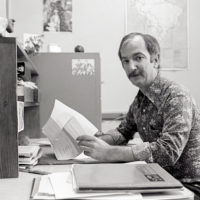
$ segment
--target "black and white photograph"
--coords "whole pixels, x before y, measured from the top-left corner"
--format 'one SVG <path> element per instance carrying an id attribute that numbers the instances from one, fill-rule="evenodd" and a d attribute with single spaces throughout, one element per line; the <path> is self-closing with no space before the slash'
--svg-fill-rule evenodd
<path id="1" fill-rule="evenodd" d="M 43 0 L 43 30 L 49 32 L 72 32 L 72 0 Z"/>
<path id="2" fill-rule="evenodd" d="M 0 0 L 0 146 L 0 200 L 130 200 L 200 200 L 200 69 L 199 65 L 200 29 L 200 0 Z"/>

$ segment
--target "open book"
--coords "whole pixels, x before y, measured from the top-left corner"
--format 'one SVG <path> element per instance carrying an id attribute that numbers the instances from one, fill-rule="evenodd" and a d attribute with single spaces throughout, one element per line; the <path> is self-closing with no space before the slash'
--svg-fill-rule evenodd
<path id="1" fill-rule="evenodd" d="M 57 100 L 55 100 L 55 102 L 53 110 L 49 119 L 43 128 L 43 133 L 49 138 L 57 160 L 65 160 L 72 159 L 79 155 L 81 151 L 77 143 L 76 138 L 81 135 L 93 135 L 98 132 L 98 129 L 88 120 L 82 115 L 76 111 Z"/>

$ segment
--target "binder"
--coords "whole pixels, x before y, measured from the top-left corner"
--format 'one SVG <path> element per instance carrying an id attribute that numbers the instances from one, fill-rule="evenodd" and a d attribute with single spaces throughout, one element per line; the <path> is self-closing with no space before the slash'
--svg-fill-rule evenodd
<path id="1" fill-rule="evenodd" d="M 93 191 L 126 190 L 130 190 L 140 192 L 154 192 L 171 190 L 175 189 L 179 189 L 183 187 L 181 183 L 156 163 L 129 165 L 117 163 L 113 163 L 111 164 L 75 164 L 72 166 L 73 182 L 73 186 L 75 190 L 80 192 L 87 191 Z"/>

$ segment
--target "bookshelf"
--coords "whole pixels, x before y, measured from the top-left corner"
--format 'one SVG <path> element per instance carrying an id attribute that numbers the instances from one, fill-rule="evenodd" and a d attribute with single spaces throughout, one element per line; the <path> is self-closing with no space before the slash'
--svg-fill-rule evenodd
<path id="1" fill-rule="evenodd" d="M 25 68 L 25 73 L 22 78 L 22 80 L 35 82 L 37 85 L 38 77 L 38 73 L 36 68 L 34 64 L 15 38 L 7 37 L 0 37 L 0 91 L 1 95 L 0 102 L 0 134 L 1 138 L 0 143 L 0 178 L 11 178 L 18 177 L 18 150 L 19 138 L 25 136 L 33 137 L 38 134 L 40 128 L 39 119 L 39 101 L 28 102 L 24 102 L 24 130 L 18 133 L 17 105 L 18 96 L 17 95 L 17 62 L 24 62 Z"/>

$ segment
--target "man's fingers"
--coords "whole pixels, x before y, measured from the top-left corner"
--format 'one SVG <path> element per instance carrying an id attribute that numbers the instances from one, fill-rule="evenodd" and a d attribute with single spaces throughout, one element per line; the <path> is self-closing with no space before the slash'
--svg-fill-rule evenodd
<path id="1" fill-rule="evenodd" d="M 76 140 L 81 141 L 94 141 L 97 139 L 93 136 L 86 135 L 82 135 L 78 137 L 77 136 Z"/>
<path id="2" fill-rule="evenodd" d="M 78 142 L 79 147 L 80 146 L 84 146 L 88 147 L 93 148 L 94 146 L 92 142 L 93 141 L 86 141 L 85 140 Z"/>
<path id="3" fill-rule="evenodd" d="M 80 149 L 85 152 L 86 151 L 87 152 L 91 152 L 91 148 L 90 148 L 86 146 L 80 146 Z"/>
<path id="4" fill-rule="evenodd" d="M 91 152 L 87 151 L 84 151 L 84 154 L 88 156 L 91 156 Z"/>

